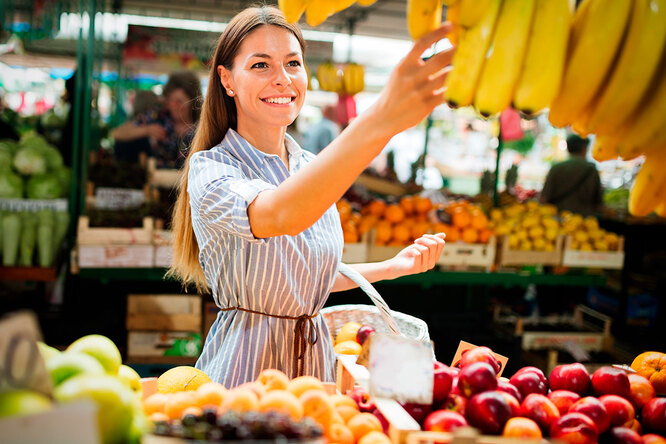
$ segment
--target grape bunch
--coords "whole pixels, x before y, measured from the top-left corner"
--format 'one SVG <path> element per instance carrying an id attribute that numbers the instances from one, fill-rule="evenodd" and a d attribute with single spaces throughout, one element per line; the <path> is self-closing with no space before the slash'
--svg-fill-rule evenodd
<path id="1" fill-rule="evenodd" d="M 215 409 L 205 409 L 201 415 L 186 414 L 181 421 L 168 422 L 160 420 L 154 424 L 154 435 L 198 440 L 217 441 L 264 440 L 303 440 L 316 439 L 323 436 L 323 430 L 312 418 L 304 418 L 299 421 L 295 421 L 287 415 L 279 412 L 270 412 L 264 413 L 252 412 L 240 413 L 232 411 L 219 415 Z"/>

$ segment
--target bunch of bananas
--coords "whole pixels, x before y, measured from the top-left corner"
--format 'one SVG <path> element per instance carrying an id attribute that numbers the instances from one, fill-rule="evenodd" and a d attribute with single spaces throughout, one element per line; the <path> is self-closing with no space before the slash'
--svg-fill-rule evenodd
<path id="1" fill-rule="evenodd" d="M 342 92 L 343 87 L 342 72 L 331 62 L 326 62 L 319 65 L 316 72 L 316 77 L 319 84 L 319 89 L 332 92 L 338 93 Z"/>
<path id="2" fill-rule="evenodd" d="M 319 65 L 316 75 L 321 90 L 333 92 L 340 94 L 344 94 L 353 95 L 364 90 L 364 67 L 355 63 L 350 63 L 346 64 L 340 69 L 331 62 L 326 62 Z"/>
<path id="3" fill-rule="evenodd" d="M 356 3 L 365 7 L 370 6 L 378 0 L 283 0 L 278 0 L 278 5 L 284 14 L 287 20 L 291 23 L 296 23 L 305 12 L 306 21 L 309 26 L 316 27 L 325 21 L 328 17 L 349 7 Z"/>
<path id="4" fill-rule="evenodd" d="M 349 95 L 353 95 L 364 90 L 365 86 L 364 79 L 364 67 L 355 63 L 347 63 L 343 69 L 343 76 L 342 76 L 344 92 Z"/>

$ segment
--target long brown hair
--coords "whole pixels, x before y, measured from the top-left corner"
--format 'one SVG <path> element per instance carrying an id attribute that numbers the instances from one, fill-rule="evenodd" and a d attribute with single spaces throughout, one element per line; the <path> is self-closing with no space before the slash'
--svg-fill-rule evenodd
<path id="1" fill-rule="evenodd" d="M 174 207 L 172 222 L 174 243 L 173 248 L 173 263 L 166 275 L 179 278 L 184 284 L 194 283 L 198 291 L 203 291 L 209 288 L 199 261 L 199 247 L 192 226 L 190 203 L 187 189 L 190 158 L 197 152 L 210 149 L 221 142 L 230 128 L 237 129 L 237 112 L 234 100 L 226 94 L 217 70 L 220 65 L 231 71 L 234 59 L 244 39 L 256 28 L 263 25 L 279 26 L 293 33 L 299 42 L 304 56 L 305 52 L 305 42 L 298 26 L 288 23 L 279 9 L 271 6 L 248 7 L 233 18 L 220 36 L 210 70 L 207 95 L 204 100 L 199 121 L 188 155 L 181 172 L 178 197 Z"/>

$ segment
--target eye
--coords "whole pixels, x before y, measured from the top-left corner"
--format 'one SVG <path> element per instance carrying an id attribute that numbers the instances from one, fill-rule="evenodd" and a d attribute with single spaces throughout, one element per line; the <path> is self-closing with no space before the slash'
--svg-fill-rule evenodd
<path id="1" fill-rule="evenodd" d="M 260 62 L 253 64 L 251 68 L 255 68 L 262 69 L 269 67 L 268 66 L 266 62 Z"/>
<path id="2" fill-rule="evenodd" d="M 301 66 L 301 62 L 297 60 L 293 60 L 289 62 L 288 61 L 288 66 L 295 67 L 299 67 Z"/>

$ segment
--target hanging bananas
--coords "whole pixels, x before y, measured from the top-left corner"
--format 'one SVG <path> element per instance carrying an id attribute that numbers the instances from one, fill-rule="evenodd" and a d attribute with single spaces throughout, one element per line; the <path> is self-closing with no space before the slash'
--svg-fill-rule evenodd
<path id="1" fill-rule="evenodd" d="M 442 0 L 407 0 L 407 22 L 409 33 L 415 41 L 424 35 L 440 26 L 442 17 Z"/>
<path id="2" fill-rule="evenodd" d="M 316 27 L 325 21 L 328 17 L 334 13 L 335 2 L 327 0 L 309 0 L 309 1 L 305 9 L 306 21 L 309 26 Z"/>
<path id="3" fill-rule="evenodd" d="M 460 8 L 459 22 L 462 27 L 466 28 L 470 28 L 477 24 L 481 19 L 490 5 L 491 0 L 461 0 L 457 3 Z"/>
<path id="4" fill-rule="evenodd" d="M 316 76 L 320 89 L 326 91 L 334 92 L 338 93 L 342 91 L 343 87 L 342 77 L 339 72 L 338 68 L 332 62 L 327 62 L 319 65 L 316 72 Z"/>
<path id="5" fill-rule="evenodd" d="M 296 23 L 300 18 L 304 12 L 309 1 L 307 0 L 278 0 L 278 5 L 285 17 L 289 23 Z"/>
<path id="6" fill-rule="evenodd" d="M 362 66 L 355 63 L 349 63 L 344 66 L 342 79 L 343 81 L 343 89 L 346 94 L 353 95 L 364 90 L 365 85 L 364 82 L 364 69 Z"/>

